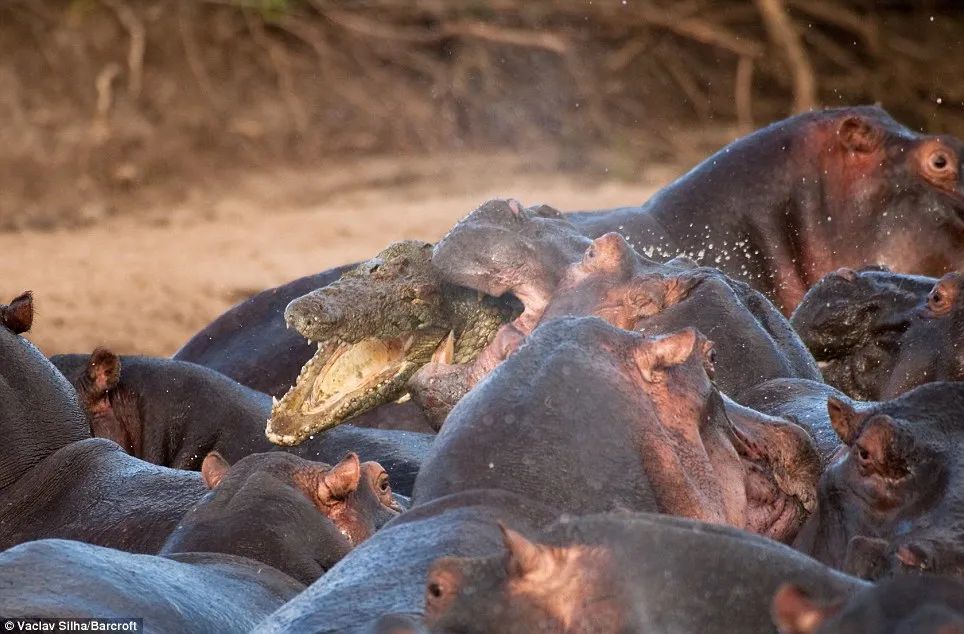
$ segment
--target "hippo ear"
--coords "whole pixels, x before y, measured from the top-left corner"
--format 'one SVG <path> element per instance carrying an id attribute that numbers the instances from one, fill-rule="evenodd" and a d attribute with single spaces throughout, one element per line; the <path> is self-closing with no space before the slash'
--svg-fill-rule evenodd
<path id="1" fill-rule="evenodd" d="M 856 438 L 858 432 L 865 417 L 844 397 L 829 396 L 827 403 L 827 409 L 831 424 L 838 436 L 845 445 L 850 446 Z"/>
<path id="2" fill-rule="evenodd" d="M 664 284 L 665 288 L 665 292 L 663 302 L 664 309 L 675 305 L 684 300 L 704 279 L 703 275 L 696 273 L 685 273 L 687 274 L 673 276 L 666 279 Z"/>
<path id="3" fill-rule="evenodd" d="M 659 382 L 662 378 L 662 372 L 667 369 L 684 363 L 692 354 L 700 338 L 696 330 L 692 328 L 686 328 L 661 337 L 649 338 L 643 340 L 637 348 L 635 356 L 638 367 L 644 379 L 649 383 Z"/>
<path id="4" fill-rule="evenodd" d="M 840 611 L 842 605 L 838 603 L 827 605 L 816 602 L 803 590 L 798 586 L 791 584 L 784 584 L 778 589 L 771 606 L 771 613 L 773 621 L 781 634 L 811 634 L 815 632 L 830 618 Z"/>
<path id="5" fill-rule="evenodd" d="M 889 545 L 886 540 L 860 535 L 856 535 L 849 540 L 842 570 L 859 578 L 874 580 L 882 574 L 887 552 Z"/>
<path id="6" fill-rule="evenodd" d="M 321 496 L 325 500 L 342 499 L 357 490 L 361 475 L 361 465 L 358 455 L 350 451 L 345 458 L 326 473 L 319 488 Z"/>
<path id="7" fill-rule="evenodd" d="M 5 326 L 17 335 L 29 331 L 32 325 L 33 315 L 33 299 L 31 290 L 25 292 L 13 299 L 9 305 L 0 306 L 0 318 Z"/>
<path id="8" fill-rule="evenodd" d="M 552 564 L 552 554 L 548 548 L 537 543 L 530 541 L 520 533 L 511 529 L 499 522 L 499 526 L 503 536 L 503 541 L 507 551 L 506 570 L 510 578 L 523 578 L 546 568 Z"/>
<path id="9" fill-rule="evenodd" d="M 860 116 L 848 116 L 841 121 L 837 129 L 838 142 L 848 151 L 863 153 L 868 153 L 877 150 L 881 143 L 883 135 L 882 131 L 872 122 Z"/>
<path id="10" fill-rule="evenodd" d="M 116 388 L 119 382 L 121 371 L 121 362 L 118 356 L 106 348 L 98 347 L 93 351 L 88 362 L 87 371 L 87 377 L 89 381 L 89 390 L 94 395 L 103 394 Z"/>
<path id="11" fill-rule="evenodd" d="M 211 451 L 204 459 L 202 463 L 201 470 L 202 478 L 209 489 L 213 489 L 218 486 L 230 468 L 228 462 L 216 451 Z"/>

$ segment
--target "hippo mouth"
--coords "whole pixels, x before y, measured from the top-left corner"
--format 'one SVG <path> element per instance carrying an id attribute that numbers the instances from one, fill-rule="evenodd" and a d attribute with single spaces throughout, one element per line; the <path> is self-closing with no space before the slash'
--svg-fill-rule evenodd
<path id="1" fill-rule="evenodd" d="M 775 476 L 758 463 L 744 459 L 747 474 L 746 481 L 747 506 L 746 513 L 746 529 L 781 542 L 790 542 L 796 535 L 808 514 L 803 502 L 794 494 L 784 490 Z"/>
<path id="2" fill-rule="evenodd" d="M 407 380 L 430 356 L 442 338 L 418 333 L 407 333 L 391 339 L 368 338 L 352 343 L 335 340 L 319 343 L 316 353 L 303 367 L 295 383 L 281 399 L 274 401 L 265 434 L 271 442 L 281 445 L 297 445 L 311 435 L 334 427 L 381 404 L 397 400 L 405 394 Z"/>

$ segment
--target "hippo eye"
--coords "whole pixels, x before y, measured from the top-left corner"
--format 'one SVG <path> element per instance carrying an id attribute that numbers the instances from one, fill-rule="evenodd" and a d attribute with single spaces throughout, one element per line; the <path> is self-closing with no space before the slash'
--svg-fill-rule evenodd
<path id="1" fill-rule="evenodd" d="M 437 599 L 442 598 L 444 591 L 440 583 L 434 582 L 430 582 L 427 587 L 427 591 L 430 597 Z"/>
<path id="2" fill-rule="evenodd" d="M 377 484 L 377 488 L 382 492 L 390 492 L 390 485 L 389 480 L 387 476 L 383 474 L 379 479 Z"/>

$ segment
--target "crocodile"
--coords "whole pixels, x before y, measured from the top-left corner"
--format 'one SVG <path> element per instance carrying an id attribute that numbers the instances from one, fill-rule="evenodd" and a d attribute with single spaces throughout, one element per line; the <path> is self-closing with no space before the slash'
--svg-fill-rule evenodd
<path id="1" fill-rule="evenodd" d="M 410 240 L 393 243 L 373 258 L 348 271 L 338 280 L 292 301 L 285 310 L 285 322 L 318 348 L 302 368 L 294 384 L 281 399 L 274 401 L 265 433 L 271 442 L 281 445 L 297 445 L 312 435 L 334 427 L 380 405 L 408 398 L 407 381 L 417 370 L 428 362 L 469 363 L 490 343 L 501 326 L 517 318 L 523 307 L 511 296 L 496 298 L 445 281 L 432 263 L 432 244 Z"/>

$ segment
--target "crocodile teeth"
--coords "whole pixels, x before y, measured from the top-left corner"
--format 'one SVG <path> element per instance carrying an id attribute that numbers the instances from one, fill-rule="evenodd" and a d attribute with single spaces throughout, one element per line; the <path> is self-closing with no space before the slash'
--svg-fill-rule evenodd
<path id="1" fill-rule="evenodd" d="M 431 359 L 432 363 L 446 364 L 447 365 L 452 364 L 454 356 L 454 332 L 450 331 L 444 340 L 439 345 L 433 353 Z"/>

